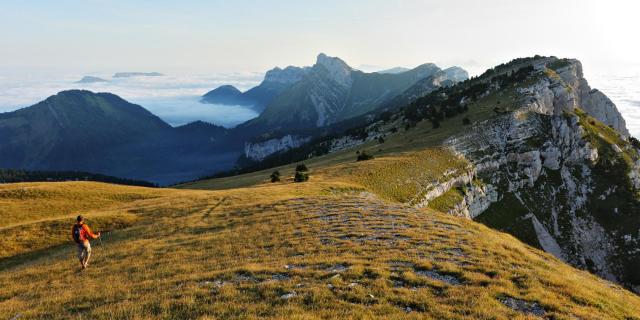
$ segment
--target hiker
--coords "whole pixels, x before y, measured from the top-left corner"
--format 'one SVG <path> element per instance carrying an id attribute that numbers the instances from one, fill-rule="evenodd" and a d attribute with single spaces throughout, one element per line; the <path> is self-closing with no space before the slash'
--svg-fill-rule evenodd
<path id="1" fill-rule="evenodd" d="M 91 253 L 91 248 L 90 244 L 89 239 L 95 239 L 100 237 L 100 231 L 96 234 L 92 233 L 88 225 L 84 224 L 84 219 L 82 215 L 77 216 L 77 223 L 73 225 L 72 232 L 72 236 L 77 245 L 78 253 L 78 257 L 81 263 L 82 269 L 87 269 L 88 263 Z"/>

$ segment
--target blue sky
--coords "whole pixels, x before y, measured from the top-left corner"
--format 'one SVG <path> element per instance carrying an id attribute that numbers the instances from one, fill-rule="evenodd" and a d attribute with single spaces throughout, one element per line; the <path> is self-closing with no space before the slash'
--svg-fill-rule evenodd
<path id="1" fill-rule="evenodd" d="M 633 63 L 640 54 L 636 33 L 640 26 L 636 15 L 640 10 L 636 1 L 553 1 L 463 0 L 441 1 L 326 1 L 122 1 L 88 0 L 24 1 L 2 0 L 0 14 L 0 69 L 23 70 L 70 70 L 86 72 L 106 70 L 132 70 L 174 72 L 197 72 L 263 71 L 275 66 L 312 64 L 318 52 L 324 52 L 341 57 L 354 66 L 413 66 L 426 62 L 435 62 L 445 66 L 455 64 L 476 71 L 515 57 L 539 53 L 579 58 L 594 69 L 621 68 Z"/>

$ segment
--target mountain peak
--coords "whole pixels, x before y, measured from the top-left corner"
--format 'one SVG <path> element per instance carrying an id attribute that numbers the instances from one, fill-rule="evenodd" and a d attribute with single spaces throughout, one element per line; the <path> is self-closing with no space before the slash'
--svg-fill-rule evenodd
<path id="1" fill-rule="evenodd" d="M 217 88 L 206 93 L 202 98 L 201 102 L 206 103 L 216 104 L 231 105 L 253 105 L 252 101 L 244 98 L 241 91 L 235 87 L 231 85 L 222 85 Z"/>
<path id="2" fill-rule="evenodd" d="M 328 55 L 321 53 L 317 56 L 316 63 L 316 65 L 321 65 L 328 69 L 331 69 L 339 67 L 339 68 L 351 71 L 352 69 L 348 64 L 341 59 L 337 57 L 326 56 Z"/>
<path id="3" fill-rule="evenodd" d="M 353 69 L 342 60 L 340 58 L 327 56 L 323 53 L 320 53 L 317 58 L 316 63 L 314 67 L 320 66 L 325 68 L 329 73 L 330 77 L 334 79 L 338 83 L 344 86 L 350 86 L 352 82 L 351 75 Z"/>
<path id="4" fill-rule="evenodd" d="M 291 84 L 300 81 L 304 75 L 308 71 L 308 67 L 303 67 L 303 68 L 291 66 L 287 66 L 286 68 L 282 69 L 283 68 L 276 67 L 268 71 L 265 75 L 264 82 L 276 83 L 285 84 Z"/>
<path id="5" fill-rule="evenodd" d="M 469 75 L 467 71 L 460 67 L 456 66 L 453 66 L 443 70 L 449 79 L 456 81 L 463 81 L 469 78 Z"/>

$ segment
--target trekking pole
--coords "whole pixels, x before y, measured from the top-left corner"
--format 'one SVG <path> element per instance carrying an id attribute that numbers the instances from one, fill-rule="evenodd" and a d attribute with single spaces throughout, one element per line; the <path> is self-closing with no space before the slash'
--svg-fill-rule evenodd
<path id="1" fill-rule="evenodd" d="M 104 232 L 101 232 L 99 239 L 98 237 L 100 244 L 100 246 L 102 250 L 102 251 L 104 255 L 104 247 L 102 239 Z"/>
<path id="2" fill-rule="evenodd" d="M 100 242 L 101 246 L 102 248 L 103 246 L 102 238 L 103 236 L 104 235 L 110 231 L 108 230 L 104 230 L 106 231 L 101 231 L 100 237 L 98 238 Z"/>

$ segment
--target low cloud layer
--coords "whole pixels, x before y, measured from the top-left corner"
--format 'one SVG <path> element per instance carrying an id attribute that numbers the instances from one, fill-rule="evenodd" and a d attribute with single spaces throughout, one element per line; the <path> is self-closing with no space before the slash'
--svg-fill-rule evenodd
<path id="1" fill-rule="evenodd" d="M 628 129 L 633 136 L 640 138 L 640 72 L 630 71 L 625 74 L 615 75 L 608 74 L 606 75 L 593 75 L 587 74 L 586 77 L 592 87 L 598 89 L 608 96 L 616 105 L 626 121 Z"/>
<path id="2" fill-rule="evenodd" d="M 72 89 L 84 89 L 96 92 L 108 92 L 116 94 L 133 103 L 139 104 L 169 123 L 175 126 L 198 120 L 205 121 L 228 127 L 234 126 L 249 119 L 256 117 L 258 114 L 249 108 L 237 106 L 224 106 L 199 103 L 200 96 L 220 85 L 231 84 L 237 87 L 241 90 L 245 90 L 259 83 L 262 79 L 262 75 L 255 73 L 222 74 L 212 75 L 178 76 L 171 75 L 151 77 L 111 78 L 113 73 L 94 73 L 89 75 L 99 77 L 109 81 L 94 83 L 74 83 L 86 75 L 66 75 L 0 74 L 0 112 L 6 112 L 29 106 L 61 91 Z"/>
<path id="3" fill-rule="evenodd" d="M 208 104 L 199 103 L 200 96 L 179 96 L 175 97 L 164 97 L 136 98 L 131 101 L 143 106 L 173 126 L 177 126 L 198 120 L 204 121 L 227 127 L 232 127 L 247 120 L 257 117 L 258 113 L 248 107 Z"/>

